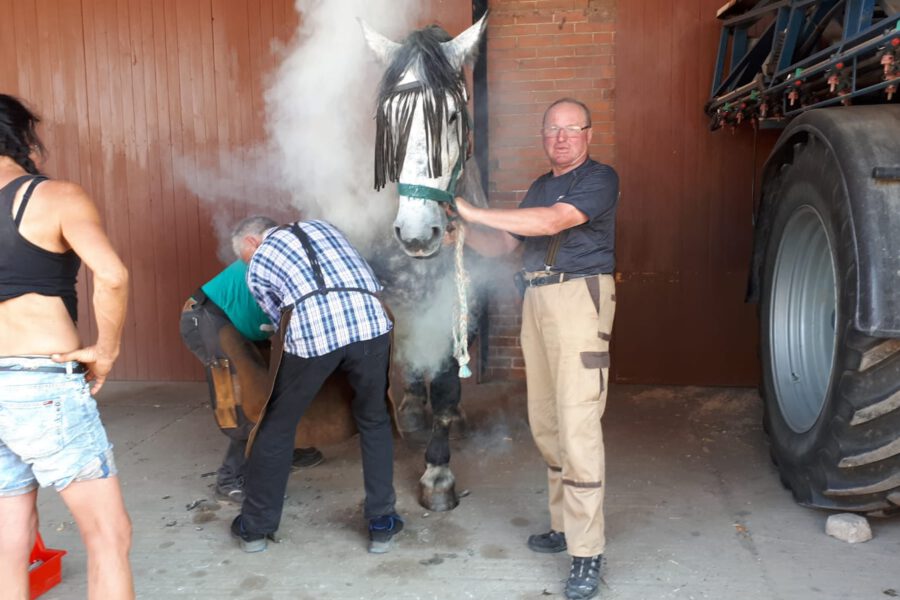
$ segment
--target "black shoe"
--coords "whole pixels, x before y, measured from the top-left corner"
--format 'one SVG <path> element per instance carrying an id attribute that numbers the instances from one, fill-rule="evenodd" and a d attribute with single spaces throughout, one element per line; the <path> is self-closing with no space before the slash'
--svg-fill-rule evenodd
<path id="1" fill-rule="evenodd" d="M 551 529 L 548 533 L 530 535 L 527 542 L 528 547 L 533 551 L 541 553 L 556 553 L 564 551 L 567 549 L 565 534 Z"/>
<path id="2" fill-rule="evenodd" d="M 245 552 L 250 553 L 260 552 L 266 550 L 267 546 L 268 536 L 264 534 L 251 533 L 244 530 L 242 515 L 239 514 L 232 522 L 231 527 L 231 532 L 234 537 L 240 540 L 241 549 Z"/>
<path id="3" fill-rule="evenodd" d="M 215 495 L 217 499 L 227 502 L 238 504 L 242 504 L 245 496 L 241 482 L 233 482 L 235 483 L 225 485 L 217 484 L 215 490 Z"/>
<path id="4" fill-rule="evenodd" d="M 599 590 L 600 569 L 602 554 L 591 557 L 573 557 L 571 569 L 565 588 L 565 597 L 569 600 L 586 600 L 595 597 Z"/>
<path id="5" fill-rule="evenodd" d="M 294 470 L 313 467 L 323 462 L 324 457 L 321 451 L 314 447 L 308 448 L 297 448 L 293 450 L 292 470 Z"/>
<path id="6" fill-rule="evenodd" d="M 401 531 L 403 530 L 404 524 L 403 520 L 395 513 L 374 518 L 369 520 L 369 536 L 370 540 L 369 549 L 369 553 L 385 553 L 390 550 L 392 538 Z"/>

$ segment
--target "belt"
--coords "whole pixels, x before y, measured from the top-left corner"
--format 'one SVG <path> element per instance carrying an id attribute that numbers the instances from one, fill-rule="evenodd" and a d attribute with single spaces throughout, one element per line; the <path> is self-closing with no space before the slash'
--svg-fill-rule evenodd
<path id="1" fill-rule="evenodd" d="M 183 307 L 182 312 L 185 312 L 203 307 L 208 311 L 224 317 L 227 319 L 228 317 L 224 310 L 219 306 L 202 291 L 202 289 L 198 289 L 188 298 Z"/>
<path id="2" fill-rule="evenodd" d="M 0 365 L 0 372 L 27 372 L 50 373 L 82 374 L 87 373 L 88 369 L 84 364 L 72 361 L 72 362 L 49 365 L 30 366 L 19 364 L 14 364 Z"/>
<path id="3" fill-rule="evenodd" d="M 524 283 L 529 287 L 535 287 L 566 282 L 575 279 L 593 277 L 598 274 L 583 274 L 561 273 L 555 273 L 550 275 L 534 277 Z"/>

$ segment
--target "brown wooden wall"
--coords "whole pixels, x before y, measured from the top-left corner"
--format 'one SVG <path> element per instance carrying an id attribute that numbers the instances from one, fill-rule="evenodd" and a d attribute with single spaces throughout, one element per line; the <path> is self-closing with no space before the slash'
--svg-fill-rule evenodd
<path id="1" fill-rule="evenodd" d="M 743 304 L 752 234 L 753 133 L 749 127 L 734 133 L 723 131 L 711 133 L 702 106 L 708 98 L 720 25 L 714 17 L 723 0 L 619 0 L 616 36 L 616 165 L 620 174 L 622 193 L 618 224 L 618 305 L 614 338 L 615 378 L 621 382 L 750 385 L 757 381 L 757 331 L 756 306 Z M 762 163 L 775 137 L 772 133 L 761 135 L 756 163 Z"/>
<path id="2" fill-rule="evenodd" d="M 0 0 L 2 14 L 11 16 L 0 37 L 0 90 L 21 96 L 45 119 L 41 132 L 50 154 L 44 170 L 53 176 L 80 182 L 101 208 L 109 235 L 131 272 L 132 292 L 120 359 L 112 376 L 119 379 L 195 379 L 201 375 L 196 362 L 182 346 L 178 333 L 178 313 L 186 296 L 220 268 L 209 211 L 179 183 L 176 173 L 219 147 L 232 148 L 258 140 L 262 134 L 262 77 L 275 66 L 272 40 L 288 41 L 298 21 L 291 0 Z M 93 338 L 93 325 L 88 317 L 89 282 L 80 277 L 80 324 L 86 338 Z M 222 204 L 217 209 L 233 214 L 236 207 Z"/>
<path id="3" fill-rule="evenodd" d="M 5 15 L 0 38 L 0 91 L 22 97 L 43 119 L 40 133 L 50 153 L 42 169 L 53 177 L 78 181 L 99 204 L 110 238 L 131 272 L 132 290 L 121 356 L 112 375 L 115 379 L 178 380 L 203 378 L 198 363 L 182 345 L 178 331 L 178 318 L 184 298 L 222 268 L 217 258 L 218 247 L 209 206 L 187 190 L 177 175 L 217 156 L 220 150 L 234 152 L 260 141 L 264 133 L 263 106 L 264 82 L 278 62 L 277 49 L 289 42 L 299 22 L 293 0 L 0 0 L 0 14 Z M 471 23 L 471 4 L 447 0 L 430 0 L 422 12 L 454 32 Z M 79 324 L 85 339 L 92 339 L 95 331 L 88 308 L 90 282 L 82 272 L 79 285 Z M 219 202 L 214 210 L 229 223 L 247 215 L 242 206 Z"/>

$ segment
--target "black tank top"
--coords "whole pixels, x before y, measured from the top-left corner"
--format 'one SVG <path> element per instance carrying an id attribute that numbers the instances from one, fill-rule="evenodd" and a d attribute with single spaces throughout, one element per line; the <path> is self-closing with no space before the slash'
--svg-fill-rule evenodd
<path id="1" fill-rule="evenodd" d="M 31 293 L 60 297 L 73 321 L 77 320 L 76 280 L 81 261 L 73 249 L 61 254 L 48 251 L 28 241 L 19 233 L 18 228 L 32 193 L 37 184 L 48 178 L 40 176 L 24 175 L 12 181 L 0 190 L 0 302 Z M 30 182 L 14 219 L 11 212 L 16 193 L 25 182 Z"/>

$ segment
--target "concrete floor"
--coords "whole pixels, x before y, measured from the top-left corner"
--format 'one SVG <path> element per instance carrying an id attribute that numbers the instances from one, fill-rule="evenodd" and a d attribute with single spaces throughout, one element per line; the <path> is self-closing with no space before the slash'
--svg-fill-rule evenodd
<path id="1" fill-rule="evenodd" d="M 454 443 L 453 464 L 460 490 L 470 491 L 459 507 L 450 513 L 428 514 L 414 500 L 424 450 L 397 444 L 396 487 L 407 526 L 390 555 L 368 555 L 361 506 L 362 487 L 356 440 L 324 448 L 326 463 L 291 476 L 281 531 L 283 542 L 256 556 L 242 553 L 228 535 L 228 525 L 238 509 L 226 503 L 216 510 L 186 509 L 193 501 L 211 497 L 214 471 L 226 444 L 207 406 L 205 384 L 111 384 L 101 393 L 101 412 L 112 438 L 134 530 L 133 564 L 139 598 L 337 599 L 515 599 L 560 598 L 569 563 L 564 555 L 534 555 L 523 543 L 529 533 L 547 530 L 545 470 L 526 429 L 523 389 L 509 384 L 467 385 L 464 396 L 474 435 Z M 608 540 L 601 598 L 626 600 L 661 599 L 882 599 L 900 596 L 900 519 L 872 521 L 874 540 L 853 546 L 824 535 L 826 513 L 798 507 L 778 482 L 760 430 L 760 409 L 755 390 L 620 386 L 612 388 L 604 420 L 608 459 L 607 524 Z M 62 583 L 43 597 L 47 600 L 85 597 L 85 554 L 76 527 L 55 493 L 43 491 L 39 502 L 46 545 L 66 549 Z"/>

